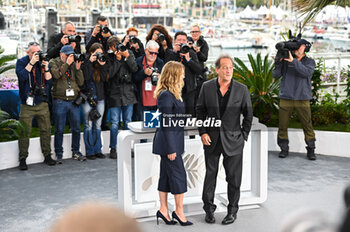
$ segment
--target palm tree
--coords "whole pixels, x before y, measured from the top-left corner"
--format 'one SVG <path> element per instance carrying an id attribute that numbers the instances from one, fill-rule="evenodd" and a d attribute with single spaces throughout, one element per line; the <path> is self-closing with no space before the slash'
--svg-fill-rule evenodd
<path id="1" fill-rule="evenodd" d="M 1 74 L 7 71 L 15 68 L 15 64 L 9 64 L 8 62 L 13 60 L 16 59 L 16 55 L 2 55 L 4 56 L 0 56 L 0 74 Z M 4 48 L 0 45 L 0 54 L 2 54 L 4 52 Z"/>
<path id="2" fill-rule="evenodd" d="M 343 7 L 348 6 L 350 5 L 350 0 L 294 0 L 294 5 L 298 11 L 304 15 L 306 14 L 306 17 L 303 24 L 303 28 L 306 24 L 306 23 L 313 19 L 323 8 L 329 5 L 335 5 Z"/>
<path id="3" fill-rule="evenodd" d="M 11 119 L 11 117 L 7 112 L 3 111 L 0 108 L 0 142 L 16 139 L 22 134 L 26 134 L 28 129 L 25 123 L 14 119 Z"/>
<path id="4" fill-rule="evenodd" d="M 265 123 L 271 120 L 273 112 L 277 112 L 279 99 L 278 98 L 280 84 L 280 80 L 273 79 L 272 72 L 274 65 L 273 60 L 269 60 L 268 55 L 265 56 L 263 62 L 259 52 L 254 60 L 253 56 L 249 53 L 248 56 L 252 70 L 248 69 L 244 62 L 238 58 L 234 58 L 235 62 L 233 78 L 247 86 L 249 90 L 251 98 L 254 116 L 258 117 L 261 122 Z"/>

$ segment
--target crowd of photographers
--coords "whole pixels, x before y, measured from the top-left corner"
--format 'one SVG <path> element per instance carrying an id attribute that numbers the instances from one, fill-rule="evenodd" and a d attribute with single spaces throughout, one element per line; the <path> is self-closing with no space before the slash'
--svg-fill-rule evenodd
<path id="1" fill-rule="evenodd" d="M 185 65 L 185 84 L 182 94 L 186 108 L 186 113 L 194 116 L 196 100 L 202 83 L 206 80 L 204 63 L 207 59 L 209 49 L 208 45 L 201 35 L 200 27 L 196 25 L 192 26 L 189 37 L 184 31 L 178 31 L 172 39 L 166 28 L 161 25 L 153 25 L 147 36 L 145 46 L 138 37 L 138 30 L 133 27 L 129 27 L 124 38 L 119 38 L 108 28 L 108 21 L 106 17 L 101 16 L 96 19 L 96 25 L 85 34 L 85 47 L 86 53 L 81 53 L 81 37 L 76 33 L 74 24 L 70 22 L 64 23 L 61 33 L 50 35 L 47 52 L 41 51 L 39 44 L 35 42 L 29 43 L 26 56 L 17 60 L 16 73 L 18 77 L 21 101 L 20 121 L 26 122 L 28 129 L 25 134 L 21 134 L 19 141 L 19 168 L 27 171 L 26 159 L 27 157 L 33 117 L 36 116 L 40 130 L 41 149 L 45 158 L 44 162 L 48 165 L 62 164 L 63 152 L 63 135 L 66 124 L 68 124 L 72 134 L 71 148 L 72 158 L 81 161 L 107 157 L 102 153 L 101 130 L 110 129 L 110 152 L 109 157 L 113 159 L 117 158 L 116 148 L 118 131 L 121 119 L 123 123 L 123 129 L 128 129 L 128 122 L 142 120 L 144 110 L 156 110 L 157 106 L 156 100 L 153 95 L 160 73 L 165 63 L 169 61 L 178 61 Z M 50 144 L 51 120 L 55 127 L 54 138 L 54 151 L 56 155 L 56 161 L 52 158 Z M 80 123 L 84 124 L 84 139 L 86 155 L 80 152 Z M 84 121 L 80 122 L 80 107 L 83 113 Z M 110 128 L 108 124 L 108 111 L 110 119 Z"/>

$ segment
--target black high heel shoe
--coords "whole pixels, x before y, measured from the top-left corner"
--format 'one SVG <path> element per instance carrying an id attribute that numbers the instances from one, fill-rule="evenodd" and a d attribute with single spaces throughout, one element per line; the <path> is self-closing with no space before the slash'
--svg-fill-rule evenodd
<path id="1" fill-rule="evenodd" d="M 156 214 L 157 221 L 157 225 L 159 225 L 159 218 L 160 218 L 168 225 L 173 225 L 177 223 L 178 222 L 166 220 L 168 219 L 158 210 Z"/>
<path id="2" fill-rule="evenodd" d="M 193 223 L 187 220 L 186 222 L 181 221 L 180 219 L 175 212 L 174 210 L 172 213 L 173 220 L 175 219 L 179 222 L 181 226 L 186 226 L 193 225 Z"/>

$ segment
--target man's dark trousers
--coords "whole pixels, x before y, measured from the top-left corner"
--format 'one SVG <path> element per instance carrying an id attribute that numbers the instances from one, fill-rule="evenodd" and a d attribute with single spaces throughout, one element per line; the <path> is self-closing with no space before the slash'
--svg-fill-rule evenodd
<path id="1" fill-rule="evenodd" d="M 228 191 L 227 189 L 229 203 L 228 208 L 228 213 L 236 214 L 238 210 L 238 204 L 240 197 L 240 190 L 242 174 L 242 154 L 231 156 L 226 155 L 224 151 L 222 146 L 220 136 L 215 148 L 212 152 L 207 152 L 205 149 L 205 155 L 206 173 L 205 177 L 203 190 L 202 199 L 204 203 L 203 209 L 207 212 L 214 212 L 216 208 L 214 201 L 215 192 L 217 177 L 219 166 L 219 160 L 222 153 L 224 157 L 223 164 L 225 170 L 226 176 L 226 180 L 228 184 Z"/>

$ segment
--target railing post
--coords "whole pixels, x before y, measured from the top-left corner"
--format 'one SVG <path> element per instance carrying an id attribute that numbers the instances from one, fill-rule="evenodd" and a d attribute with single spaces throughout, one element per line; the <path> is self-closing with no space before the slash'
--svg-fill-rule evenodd
<path id="1" fill-rule="evenodd" d="M 338 74 L 337 77 L 337 94 L 341 95 L 340 94 L 340 82 L 341 66 L 341 56 L 340 54 L 337 58 L 338 62 L 337 73 Z"/>

